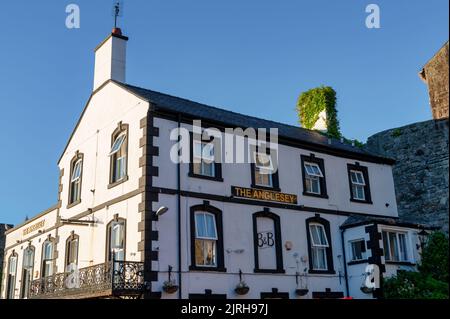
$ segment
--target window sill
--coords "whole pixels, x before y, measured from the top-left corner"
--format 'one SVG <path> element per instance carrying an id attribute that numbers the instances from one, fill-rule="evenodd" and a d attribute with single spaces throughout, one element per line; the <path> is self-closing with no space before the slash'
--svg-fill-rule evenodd
<path id="1" fill-rule="evenodd" d="M 347 263 L 347 265 L 355 265 L 359 264 L 368 263 L 368 260 L 367 259 L 363 259 L 361 260 L 354 260 Z"/>
<path id="2" fill-rule="evenodd" d="M 222 182 L 224 181 L 222 177 L 215 177 L 203 175 L 197 174 L 190 172 L 189 171 L 188 176 L 192 178 L 196 178 L 208 180 Z"/>
<path id="3" fill-rule="evenodd" d="M 254 269 L 254 273 L 265 273 L 270 274 L 285 273 L 285 270 L 283 269 Z"/>
<path id="4" fill-rule="evenodd" d="M 317 194 L 305 192 L 301 193 L 305 196 L 315 197 L 320 198 L 328 199 L 329 198 L 327 194 Z"/>
<path id="5" fill-rule="evenodd" d="M 125 177 L 115 182 L 111 183 L 106 187 L 109 189 L 110 189 L 114 187 L 127 181 L 128 181 L 128 175 L 125 176 Z"/>
<path id="6" fill-rule="evenodd" d="M 387 264 L 396 265 L 413 266 L 416 266 L 416 263 L 411 262 L 407 261 L 388 261 L 384 262 Z"/>
<path id="7" fill-rule="evenodd" d="M 81 203 L 81 199 L 80 199 L 76 201 L 67 205 L 66 208 L 69 209 Z"/>
<path id="8" fill-rule="evenodd" d="M 193 265 L 189 266 L 189 270 L 192 271 L 199 271 L 216 272 L 225 272 L 228 270 L 224 267 L 210 267 L 192 266 Z"/>
<path id="9" fill-rule="evenodd" d="M 250 187 L 256 189 L 268 190 L 271 191 L 279 192 L 282 190 L 278 187 L 274 187 L 264 186 L 253 184 L 252 183 Z"/>
<path id="10" fill-rule="evenodd" d="M 328 274 L 330 275 L 335 274 L 337 273 L 333 270 L 309 270 L 308 273 L 313 274 L 322 274 L 326 275 Z"/>
<path id="11" fill-rule="evenodd" d="M 351 203 L 352 202 L 364 204 L 372 204 L 374 203 L 370 200 L 360 200 L 352 198 L 350 198 Z"/>

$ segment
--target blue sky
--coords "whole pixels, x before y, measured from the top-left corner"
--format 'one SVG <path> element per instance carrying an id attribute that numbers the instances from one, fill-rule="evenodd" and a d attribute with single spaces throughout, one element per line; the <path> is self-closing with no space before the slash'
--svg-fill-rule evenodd
<path id="1" fill-rule="evenodd" d="M 247 114 L 296 125 L 295 103 L 300 92 L 321 85 L 330 85 L 337 91 L 339 118 L 344 136 L 362 140 L 379 131 L 431 118 L 426 87 L 417 75 L 422 66 L 448 40 L 448 0 L 348 0 L 344 1 L 324 0 L 305 1 L 233 0 L 222 1 L 200 0 L 127 0 L 125 4 L 124 15 L 119 24 L 130 40 L 128 46 L 127 79 L 129 83 Z M 0 185 L 0 222 L 17 224 L 56 203 L 58 178 L 57 161 L 92 89 L 94 56 L 92 51 L 110 32 L 112 25 L 112 0 L 32 1 L 17 0 L 3 3 L 0 12 L 1 29 L 0 64 L 1 151 L 0 164 L 3 179 Z M 381 29 L 367 29 L 365 7 L 370 3 L 377 3 L 381 10 Z M 81 29 L 67 29 L 65 7 L 71 3 L 79 4 L 81 12 Z"/>

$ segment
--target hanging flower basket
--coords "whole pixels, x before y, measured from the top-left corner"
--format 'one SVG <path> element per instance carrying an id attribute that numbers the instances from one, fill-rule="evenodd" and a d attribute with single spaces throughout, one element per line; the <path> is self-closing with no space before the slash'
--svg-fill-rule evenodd
<path id="1" fill-rule="evenodd" d="M 236 286 L 235 291 L 238 295 L 244 295 L 248 293 L 250 289 L 246 283 L 242 281 Z"/>
<path id="2" fill-rule="evenodd" d="M 309 291 L 309 289 L 296 289 L 295 292 L 297 296 L 305 296 Z"/>
<path id="3" fill-rule="evenodd" d="M 175 293 L 178 289 L 178 285 L 177 285 L 172 281 L 165 281 L 163 285 L 163 291 L 169 294 Z"/>

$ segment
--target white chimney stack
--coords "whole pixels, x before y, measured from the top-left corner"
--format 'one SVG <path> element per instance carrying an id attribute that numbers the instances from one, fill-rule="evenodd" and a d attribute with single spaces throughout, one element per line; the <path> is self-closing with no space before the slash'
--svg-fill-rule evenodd
<path id="1" fill-rule="evenodd" d="M 107 37 L 95 50 L 95 60 L 94 83 L 93 91 L 97 90 L 100 86 L 110 79 L 125 83 L 126 67 L 126 44 L 128 40 L 128 37 L 122 35 L 120 28 L 114 28 L 110 36 Z"/>

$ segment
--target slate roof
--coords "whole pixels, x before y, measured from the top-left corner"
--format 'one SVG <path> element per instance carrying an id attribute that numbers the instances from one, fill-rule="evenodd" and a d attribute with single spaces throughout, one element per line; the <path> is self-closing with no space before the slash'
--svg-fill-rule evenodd
<path id="1" fill-rule="evenodd" d="M 362 225 L 373 223 L 375 222 L 381 224 L 387 225 L 407 227 L 414 228 L 434 229 L 435 227 L 428 225 L 420 224 L 415 222 L 400 218 L 396 217 L 381 217 L 358 215 L 350 215 L 339 228 L 343 229 L 350 228 Z"/>
<path id="2" fill-rule="evenodd" d="M 182 98 L 150 90 L 127 84 L 113 81 L 140 97 L 148 101 L 158 109 L 175 113 L 180 113 L 196 119 L 202 119 L 227 124 L 231 127 L 240 127 L 244 129 L 249 127 L 256 128 L 277 128 L 279 136 L 298 141 L 327 148 L 351 153 L 358 155 L 371 157 L 379 162 L 392 164 L 396 161 L 390 159 L 357 147 L 342 143 L 337 139 L 331 139 L 317 132 L 299 127 L 263 119 L 238 113 L 192 101 Z M 331 140 L 331 145 L 328 141 Z"/>

